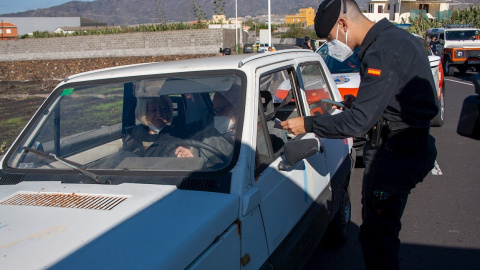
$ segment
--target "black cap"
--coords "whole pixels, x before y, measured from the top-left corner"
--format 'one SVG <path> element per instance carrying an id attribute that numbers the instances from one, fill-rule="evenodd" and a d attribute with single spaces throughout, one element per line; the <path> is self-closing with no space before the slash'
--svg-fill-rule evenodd
<path id="1" fill-rule="evenodd" d="M 326 38 L 334 26 L 338 19 L 340 14 L 341 4 L 341 0 L 325 0 L 319 5 L 314 21 L 314 26 L 316 34 L 319 38 Z M 346 10 L 344 7 L 344 14 Z M 344 3 L 345 5 L 345 0 Z"/>

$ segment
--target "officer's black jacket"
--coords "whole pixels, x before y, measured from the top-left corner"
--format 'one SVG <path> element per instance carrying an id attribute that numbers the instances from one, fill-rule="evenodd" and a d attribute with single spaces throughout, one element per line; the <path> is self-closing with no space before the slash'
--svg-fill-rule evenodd
<path id="1" fill-rule="evenodd" d="M 419 40 L 408 32 L 395 26 L 387 20 L 383 19 L 375 24 L 368 32 L 359 48 L 358 55 L 361 62 L 360 75 L 361 81 L 356 100 L 351 109 L 346 109 L 343 113 L 332 115 L 326 114 L 322 115 L 305 117 L 304 121 L 306 131 L 315 133 L 321 137 L 340 138 L 362 136 L 374 125 L 382 114 L 389 123 L 389 127 L 392 131 L 407 128 L 429 128 L 430 120 L 438 114 L 438 102 L 432 73 L 427 55 L 423 46 Z"/>

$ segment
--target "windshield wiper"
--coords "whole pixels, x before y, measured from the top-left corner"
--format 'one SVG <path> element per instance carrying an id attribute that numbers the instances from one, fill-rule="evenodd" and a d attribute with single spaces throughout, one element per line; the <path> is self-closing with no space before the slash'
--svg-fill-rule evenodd
<path id="1" fill-rule="evenodd" d="M 107 181 L 102 181 L 98 179 L 100 177 L 96 174 L 88 171 L 80 167 L 84 166 L 78 163 L 59 157 L 52 153 L 45 153 L 32 148 L 24 147 L 23 148 L 26 152 L 31 152 L 54 161 L 57 161 L 79 172 L 83 175 L 100 184 L 105 184 L 106 182 Z"/>

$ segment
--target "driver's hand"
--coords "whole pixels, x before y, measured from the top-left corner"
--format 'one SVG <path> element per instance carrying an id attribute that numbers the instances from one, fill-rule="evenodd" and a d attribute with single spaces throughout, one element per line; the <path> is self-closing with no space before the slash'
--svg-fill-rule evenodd
<path id="1" fill-rule="evenodd" d="M 284 130 L 285 130 L 294 134 L 295 135 L 306 133 L 305 128 L 304 121 L 303 117 L 295 117 L 297 118 L 292 118 L 285 121 L 282 121 L 280 124 Z"/>
<path id="2" fill-rule="evenodd" d="M 183 147 L 184 146 L 179 146 L 175 151 L 175 156 L 179 158 L 188 157 L 194 157 L 194 156 L 190 149 Z"/>

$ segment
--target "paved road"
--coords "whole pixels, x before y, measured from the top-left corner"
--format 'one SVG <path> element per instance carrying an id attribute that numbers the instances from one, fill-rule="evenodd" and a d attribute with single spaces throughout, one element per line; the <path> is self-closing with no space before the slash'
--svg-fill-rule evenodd
<path id="1" fill-rule="evenodd" d="M 474 94 L 474 88 L 468 76 L 446 77 L 446 115 L 445 124 L 441 127 L 432 129 L 432 133 L 436 139 L 438 152 L 437 161 L 442 175 L 431 174 L 412 191 L 402 220 L 403 226 L 400 236 L 401 242 L 401 269 L 409 270 L 422 269 L 459 269 L 463 270 L 480 269 L 480 142 L 459 136 L 456 131 L 462 104 L 465 97 Z M 364 269 L 362 254 L 358 239 L 359 224 L 361 224 L 360 203 L 361 180 L 363 169 L 359 167 L 355 169 L 351 184 L 352 212 L 352 222 L 349 230 L 350 238 L 344 246 L 333 250 L 321 245 L 316 249 L 303 270 L 316 269 L 349 269 L 360 270 Z"/>

